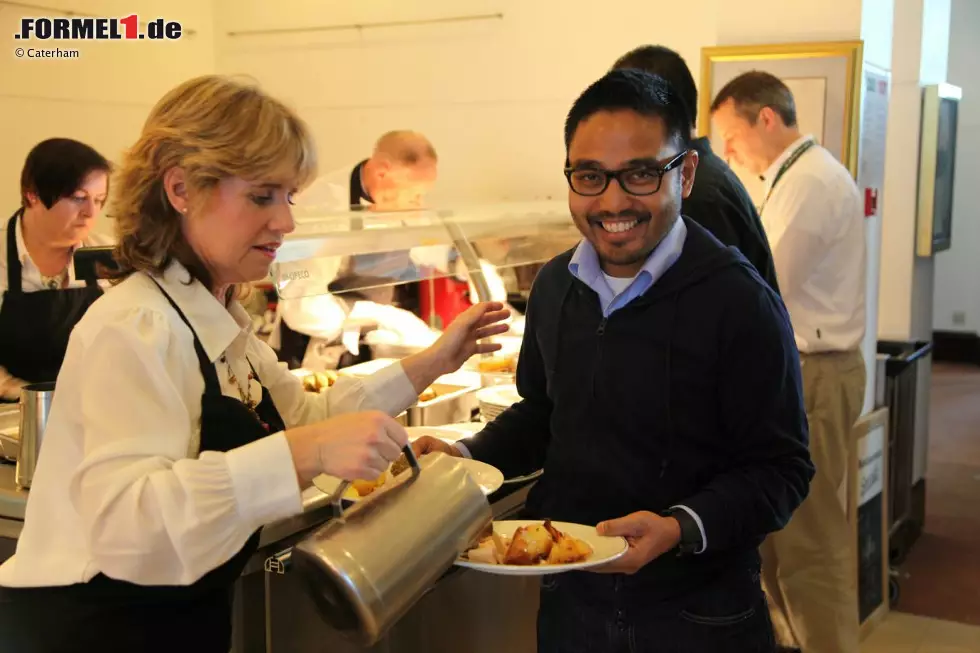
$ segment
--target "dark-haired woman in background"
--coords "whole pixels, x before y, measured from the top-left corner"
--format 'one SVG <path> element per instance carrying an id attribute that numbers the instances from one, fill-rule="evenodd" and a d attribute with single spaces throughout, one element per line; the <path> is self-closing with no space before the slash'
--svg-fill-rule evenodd
<path id="1" fill-rule="evenodd" d="M 17 399 L 23 384 L 56 380 L 72 328 L 102 292 L 98 287 L 88 288 L 75 278 L 71 257 L 78 247 L 105 244 L 105 239 L 89 234 L 107 198 L 110 163 L 89 145 L 71 139 L 57 138 L 43 141 L 34 147 L 28 155 L 21 176 L 21 206 L 0 230 L 0 386 L 0 401 Z"/>

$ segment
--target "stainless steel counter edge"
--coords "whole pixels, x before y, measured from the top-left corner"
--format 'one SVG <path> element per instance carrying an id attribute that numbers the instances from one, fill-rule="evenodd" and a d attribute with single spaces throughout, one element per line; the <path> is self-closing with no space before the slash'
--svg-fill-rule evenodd
<path id="1" fill-rule="evenodd" d="M 15 539 L 13 540 L 19 539 L 23 526 L 23 521 L 12 519 L 0 518 L 0 538 Z"/>
<path id="2" fill-rule="evenodd" d="M 335 516 L 335 508 L 329 501 L 329 496 L 324 493 L 314 486 L 310 486 L 302 492 L 302 500 L 303 512 L 294 516 L 268 524 L 264 527 L 260 536 L 260 549 L 284 540 L 297 533 L 322 524 Z"/>

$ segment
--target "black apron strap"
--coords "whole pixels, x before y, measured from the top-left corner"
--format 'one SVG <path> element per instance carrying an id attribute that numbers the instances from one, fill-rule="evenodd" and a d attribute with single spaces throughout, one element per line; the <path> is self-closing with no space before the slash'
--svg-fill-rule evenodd
<path id="1" fill-rule="evenodd" d="M 16 228 L 17 220 L 23 215 L 23 209 L 19 209 L 9 220 L 7 226 L 7 256 L 8 278 L 7 292 L 14 294 L 20 294 L 22 291 L 22 267 L 20 263 L 19 254 L 16 242 Z"/>
<path id="2" fill-rule="evenodd" d="M 360 204 L 361 195 L 360 188 L 361 190 L 360 176 L 361 164 L 355 166 L 350 176 L 349 189 L 349 206 L 354 207 Z"/>
<path id="3" fill-rule="evenodd" d="M 349 210 L 353 212 L 363 211 L 366 207 L 361 202 L 362 198 L 372 202 L 374 201 L 368 194 L 361 181 L 362 170 L 366 162 L 366 159 L 354 167 L 350 176 L 349 189 Z M 351 218 L 351 231 L 357 231 L 363 229 L 363 218 L 359 217 Z"/>
<path id="4" fill-rule="evenodd" d="M 213 363 L 207 355 L 195 331 L 183 312 L 168 293 L 164 289 L 152 276 L 147 275 L 160 290 L 190 330 L 194 339 L 195 350 L 199 359 L 200 369 L 205 381 L 205 395 L 209 394 L 215 396 L 222 396 L 220 384 Z"/>
<path id="5" fill-rule="evenodd" d="M 258 381 L 261 386 L 262 384 L 261 379 L 258 374 L 253 365 L 246 355 L 245 357 L 247 365 L 248 364 L 254 378 Z"/>
<path id="6" fill-rule="evenodd" d="M 364 160 L 354 167 L 350 176 L 349 189 L 349 203 L 351 210 L 364 210 L 361 201 L 363 199 L 373 203 L 374 201 L 367 191 L 362 182 L 362 171 L 368 160 Z"/>

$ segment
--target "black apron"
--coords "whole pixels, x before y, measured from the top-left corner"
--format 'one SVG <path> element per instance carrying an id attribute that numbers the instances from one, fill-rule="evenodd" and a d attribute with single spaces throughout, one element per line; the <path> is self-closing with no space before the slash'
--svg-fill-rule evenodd
<path id="1" fill-rule="evenodd" d="M 233 585 L 258 547 L 259 535 L 257 530 L 237 554 L 190 586 L 142 586 L 97 575 L 88 582 L 62 587 L 0 588 L 0 648 L 21 653 L 176 653 L 227 653 L 231 647 Z M 216 371 L 188 320 L 168 295 L 168 299 L 194 336 L 194 343 L 205 385 L 201 406 L 200 450 L 225 452 L 284 429 L 284 424 L 265 387 L 256 411 L 268 431 L 241 401 L 222 394 Z"/>
<path id="2" fill-rule="evenodd" d="M 30 383 L 55 381 L 64 359 L 71 331 L 87 310 L 103 293 L 97 285 L 85 287 L 24 292 L 22 286 L 22 268 L 16 241 L 16 221 L 22 218 L 22 208 L 10 218 L 7 224 L 7 249 L 8 284 L 0 310 L 0 363 L 11 375 Z"/>

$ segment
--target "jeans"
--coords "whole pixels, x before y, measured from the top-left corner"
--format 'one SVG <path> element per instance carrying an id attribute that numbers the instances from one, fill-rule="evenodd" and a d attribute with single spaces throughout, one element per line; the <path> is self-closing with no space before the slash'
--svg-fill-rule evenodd
<path id="1" fill-rule="evenodd" d="M 728 583 L 710 588 L 674 606 L 644 607 L 635 596 L 627 600 L 619 600 L 615 597 L 589 596 L 577 591 L 575 580 L 558 575 L 543 577 L 538 621 L 538 653 L 773 653 L 776 647 L 767 605 L 756 572 L 753 585 L 737 587 Z"/>

